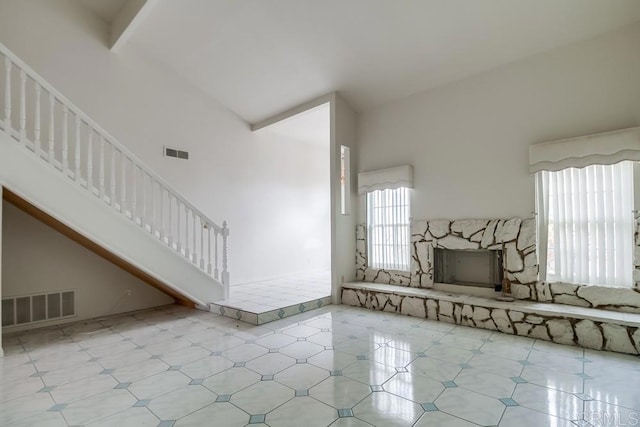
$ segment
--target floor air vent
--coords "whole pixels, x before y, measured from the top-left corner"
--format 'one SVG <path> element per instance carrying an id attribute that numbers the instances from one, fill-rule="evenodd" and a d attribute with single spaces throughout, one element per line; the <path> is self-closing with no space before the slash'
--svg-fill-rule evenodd
<path id="1" fill-rule="evenodd" d="M 75 290 L 70 290 L 51 293 L 22 296 L 10 297 L 2 299 L 2 327 L 18 326 L 38 322 L 75 316 Z"/>

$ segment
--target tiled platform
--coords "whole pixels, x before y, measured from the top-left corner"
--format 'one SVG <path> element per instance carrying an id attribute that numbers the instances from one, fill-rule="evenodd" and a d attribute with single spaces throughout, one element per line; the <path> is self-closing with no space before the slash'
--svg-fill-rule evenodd
<path id="1" fill-rule="evenodd" d="M 342 284 L 342 303 L 349 305 L 385 311 L 480 328 L 500 331 L 505 333 L 541 339 L 563 344 L 579 346 L 599 350 L 607 350 L 631 354 L 640 354 L 640 314 L 619 312 L 549 303 L 522 301 L 504 302 L 482 297 L 447 293 L 436 290 L 361 282 Z"/>
<path id="2" fill-rule="evenodd" d="M 282 278 L 234 286 L 230 286 L 230 295 L 228 299 L 214 302 L 210 304 L 211 311 L 237 320 L 241 320 L 255 325 L 259 325 L 331 304 L 331 281 L 329 272 L 318 272 L 320 273 L 302 274 L 294 275 Z"/>
<path id="3" fill-rule="evenodd" d="M 6 358 L 0 360 L 0 426 L 191 426 L 212 425 L 228 427 L 251 425 L 297 426 L 462 426 L 493 425 L 517 427 L 631 425 L 640 418 L 640 361 L 638 357 L 584 349 L 453 324 L 345 306 L 330 306 L 257 327 L 211 313 L 172 306 L 110 318 L 69 327 L 38 330 L 5 337 Z"/>

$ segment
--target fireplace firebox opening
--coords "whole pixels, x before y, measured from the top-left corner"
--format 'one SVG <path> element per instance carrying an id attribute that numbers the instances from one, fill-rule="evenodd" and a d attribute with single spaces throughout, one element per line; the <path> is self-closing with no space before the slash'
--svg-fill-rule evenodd
<path id="1" fill-rule="evenodd" d="M 503 254 L 501 250 L 455 250 L 440 248 L 434 248 L 434 282 L 439 283 L 492 288 L 497 291 L 501 290 L 502 280 L 504 276 L 503 263 Z"/>

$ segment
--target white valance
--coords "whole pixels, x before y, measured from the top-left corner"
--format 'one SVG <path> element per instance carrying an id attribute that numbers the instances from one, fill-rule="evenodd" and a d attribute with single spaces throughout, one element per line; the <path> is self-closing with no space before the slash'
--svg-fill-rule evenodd
<path id="1" fill-rule="evenodd" d="M 534 144 L 529 146 L 529 169 L 531 173 L 542 171 L 557 171 L 572 167 L 580 168 L 595 164 L 608 165 L 627 160 L 640 161 L 640 127 L 627 129 L 555 141 Z"/>
<path id="2" fill-rule="evenodd" d="M 413 188 L 413 171 L 412 166 L 408 165 L 373 171 L 360 173 L 358 175 L 358 189 L 359 195 L 378 190 L 393 189 L 404 187 L 409 188 Z"/>

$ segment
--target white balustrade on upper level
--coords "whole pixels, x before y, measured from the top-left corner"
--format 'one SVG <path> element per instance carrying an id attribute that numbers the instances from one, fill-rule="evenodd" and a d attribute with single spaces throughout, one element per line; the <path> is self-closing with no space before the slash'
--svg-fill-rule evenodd
<path id="1" fill-rule="evenodd" d="M 0 43 L 0 59 L 4 66 L 0 68 L 0 90 L 4 90 L 3 113 L 0 118 L 0 129 L 35 156 L 48 164 L 84 190 L 136 224 L 225 286 L 229 286 L 228 255 L 228 243 L 229 229 L 225 221 L 219 226 L 182 196 L 133 154 L 4 46 Z"/>

